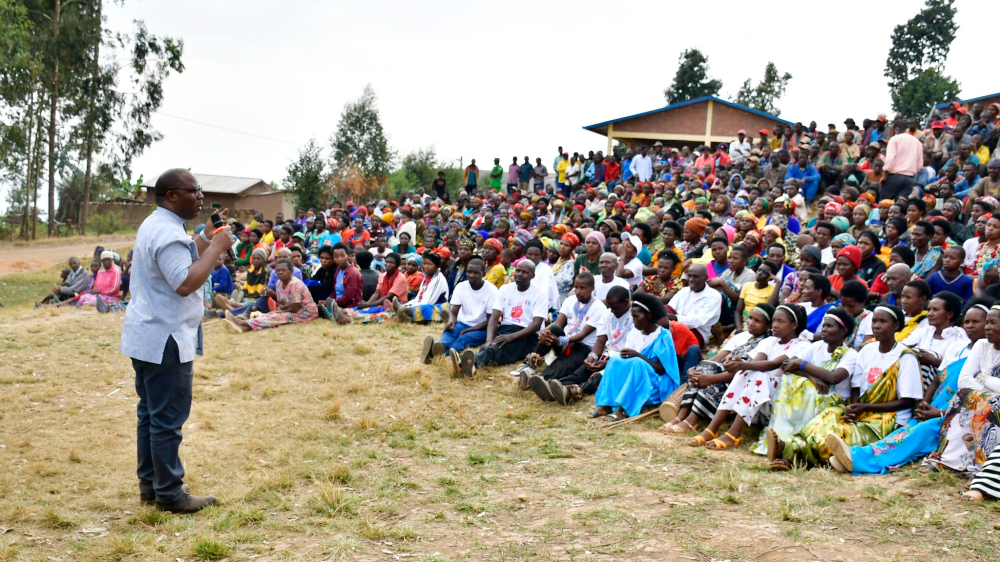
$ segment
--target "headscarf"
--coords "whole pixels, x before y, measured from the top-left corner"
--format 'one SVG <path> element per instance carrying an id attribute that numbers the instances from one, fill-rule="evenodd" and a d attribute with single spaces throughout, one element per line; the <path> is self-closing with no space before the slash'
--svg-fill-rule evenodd
<path id="1" fill-rule="evenodd" d="M 412 262 L 417 263 L 418 267 L 423 265 L 423 257 L 418 254 L 414 253 L 410 253 L 405 256 L 405 260 L 407 263 Z"/>
<path id="2" fill-rule="evenodd" d="M 854 245 L 848 245 L 841 249 L 836 256 L 838 258 L 842 256 L 847 257 L 857 269 L 861 269 L 861 254 L 859 248 Z"/>
<path id="3" fill-rule="evenodd" d="M 855 238 L 849 234 L 844 232 L 833 237 L 832 241 L 839 242 L 845 246 L 851 246 L 856 244 Z"/>
<path id="4" fill-rule="evenodd" d="M 720 230 L 722 230 L 727 238 L 730 244 L 732 244 L 735 238 L 736 233 L 736 229 L 731 225 L 726 224 Z"/>
<path id="5" fill-rule="evenodd" d="M 872 209 L 867 205 L 863 204 L 860 204 L 855 207 L 855 210 L 860 209 L 865 213 L 866 219 L 866 225 L 870 221 Z"/>
<path id="6" fill-rule="evenodd" d="M 762 229 L 762 234 L 768 232 L 773 232 L 776 236 L 779 240 L 782 236 L 782 231 L 780 227 L 774 224 L 769 224 Z"/>
<path id="7" fill-rule="evenodd" d="M 559 246 L 559 240 L 546 237 L 541 237 L 540 241 L 545 249 L 554 249 L 558 250 Z"/>
<path id="8" fill-rule="evenodd" d="M 481 236 L 485 239 L 489 239 L 489 233 L 485 230 L 477 230 L 476 233 L 477 234 Z"/>
<path id="9" fill-rule="evenodd" d="M 890 199 L 883 199 L 878 203 L 879 208 L 889 209 L 893 204 L 893 201 Z"/>
<path id="10" fill-rule="evenodd" d="M 409 236 L 411 244 L 413 243 L 416 237 L 416 225 L 414 221 L 410 221 L 406 223 L 399 227 L 397 237 L 405 232 Z"/>
<path id="11" fill-rule="evenodd" d="M 796 203 L 790 198 L 786 195 L 782 195 L 775 200 L 775 203 L 780 205 L 787 210 L 789 214 L 793 212 L 796 207 Z"/>
<path id="12" fill-rule="evenodd" d="M 526 246 L 528 241 L 533 238 L 532 234 L 527 230 L 522 228 L 518 228 L 514 233 L 513 239 L 514 242 L 518 242 L 522 246 Z"/>
<path id="13" fill-rule="evenodd" d="M 580 242 L 579 237 L 571 232 L 570 232 L 563 235 L 561 239 L 563 241 L 565 241 L 571 245 L 574 249 L 579 246 Z"/>
<path id="14" fill-rule="evenodd" d="M 704 235 L 704 232 L 708 224 L 708 221 L 702 217 L 695 217 L 688 220 L 684 223 L 684 226 L 696 234 L 700 237 Z"/>
<path id="15" fill-rule="evenodd" d="M 754 202 L 754 203 L 759 202 L 761 202 L 764 208 L 766 214 L 770 211 L 770 202 L 762 197 L 758 197 Z"/>
<path id="16" fill-rule="evenodd" d="M 451 252 L 449 248 L 445 246 L 440 247 L 435 249 L 434 248 L 433 253 L 437 255 L 444 260 L 451 258 Z"/>
<path id="17" fill-rule="evenodd" d="M 471 249 L 475 249 L 475 244 L 473 240 L 465 236 L 459 238 L 458 246 L 463 247 L 463 246 Z"/>
<path id="18" fill-rule="evenodd" d="M 833 224 L 842 232 L 846 232 L 850 225 L 848 219 L 842 216 L 837 216 L 829 221 Z"/>
<path id="19" fill-rule="evenodd" d="M 390 225 L 394 222 L 394 217 L 393 213 L 389 212 L 385 212 L 387 213 L 382 214 L 380 218 L 384 222 Z"/>
<path id="20" fill-rule="evenodd" d="M 839 216 L 842 210 L 842 205 L 834 201 L 829 201 L 823 208 L 825 213 L 836 215 L 834 216 Z"/>
<path id="21" fill-rule="evenodd" d="M 740 244 L 745 245 L 752 255 L 760 250 L 761 242 L 759 235 L 756 231 L 747 232 L 744 238 Z M 749 244 L 753 244 L 753 248 L 750 247 Z"/>
<path id="22" fill-rule="evenodd" d="M 502 243 L 498 239 L 494 238 L 487 238 L 484 243 L 484 247 L 488 246 L 494 248 L 498 254 L 502 252 L 504 248 Z"/>
<path id="23" fill-rule="evenodd" d="M 603 249 L 605 244 L 606 240 L 605 236 L 599 230 L 594 230 L 586 236 L 586 240 L 593 239 L 598 242 L 599 246 Z"/>
<path id="24" fill-rule="evenodd" d="M 563 224 L 555 224 L 550 229 L 552 232 L 564 235 L 569 233 L 570 229 L 567 225 Z"/>

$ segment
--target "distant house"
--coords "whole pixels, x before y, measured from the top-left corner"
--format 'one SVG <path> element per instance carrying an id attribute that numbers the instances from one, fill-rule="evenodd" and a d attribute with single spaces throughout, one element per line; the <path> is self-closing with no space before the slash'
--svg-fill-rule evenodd
<path id="1" fill-rule="evenodd" d="M 712 96 L 707 96 L 637 114 L 582 127 L 584 129 L 607 137 L 607 154 L 611 154 L 612 140 L 618 140 L 627 144 L 640 143 L 648 146 L 659 140 L 665 145 L 679 148 L 683 146 L 711 145 L 736 139 L 737 131 L 744 129 L 749 137 L 756 138 L 760 129 L 773 130 L 775 125 L 791 125 L 792 123 L 770 114 Z"/>
<path id="2" fill-rule="evenodd" d="M 289 218 L 294 218 L 294 202 L 289 193 L 276 189 L 262 179 L 225 176 L 196 173 L 193 174 L 203 190 L 205 208 L 221 209 L 226 208 L 236 211 L 253 211 L 260 212 L 267 218 L 273 218 L 278 212 Z M 146 190 L 146 203 L 154 203 L 154 188 L 157 177 L 143 183 Z"/>

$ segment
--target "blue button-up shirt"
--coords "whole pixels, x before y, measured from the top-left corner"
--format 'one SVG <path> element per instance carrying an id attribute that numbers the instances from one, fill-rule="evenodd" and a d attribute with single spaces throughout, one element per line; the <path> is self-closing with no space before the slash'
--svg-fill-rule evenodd
<path id="1" fill-rule="evenodd" d="M 163 207 L 159 207 L 144 220 L 137 232 L 131 268 L 130 292 L 132 296 L 126 311 L 122 333 L 120 352 L 134 359 L 161 365 L 167 340 L 172 336 L 177 344 L 181 363 L 192 362 L 196 354 L 201 356 L 203 343 L 201 324 L 204 312 L 203 287 L 184 297 L 175 292 L 186 279 L 191 265 L 199 257 L 196 244 L 186 232 L 182 218 Z"/>

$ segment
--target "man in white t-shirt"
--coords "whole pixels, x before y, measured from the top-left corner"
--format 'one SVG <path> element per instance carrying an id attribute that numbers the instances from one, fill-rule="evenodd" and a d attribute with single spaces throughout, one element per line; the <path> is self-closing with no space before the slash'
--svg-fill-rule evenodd
<path id="1" fill-rule="evenodd" d="M 535 267 L 530 260 L 524 259 L 517 265 L 514 275 L 515 282 L 500 287 L 488 324 L 485 345 L 477 355 L 467 348 L 460 353 L 452 349 L 449 356 L 455 376 L 461 375 L 471 379 L 477 369 L 489 365 L 505 365 L 523 360 L 539 342 L 537 334 L 548 314 L 549 298 L 533 282 Z"/>
<path id="2" fill-rule="evenodd" d="M 595 394 L 608 359 L 619 355 L 628 334 L 633 328 L 630 295 L 627 287 L 615 286 L 609 290 L 605 300 L 606 310 L 595 333 L 594 344 L 580 366 L 574 371 L 560 378 L 554 378 L 549 381 L 549 392 L 559 404 L 566 405 L 581 399 L 584 395 Z"/>
<path id="3" fill-rule="evenodd" d="M 615 275 L 617 268 L 618 256 L 611 252 L 604 252 L 599 259 L 599 271 L 601 275 L 595 278 L 595 283 L 594 296 L 598 299 L 604 301 L 607 297 L 609 290 L 615 286 L 619 286 L 629 289 L 629 284 L 626 280 Z"/>
<path id="4" fill-rule="evenodd" d="M 616 276 L 620 277 L 626 280 L 633 289 L 639 285 L 643 279 L 643 264 L 637 257 L 638 253 L 642 251 L 642 243 L 638 236 L 623 232 L 621 235 L 622 242 L 619 246 L 618 252 L 619 256 L 616 272 Z"/>
<path id="5" fill-rule="evenodd" d="M 468 279 L 458 284 L 452 293 L 450 301 L 451 307 L 450 314 L 439 342 L 435 342 L 432 336 L 427 336 L 424 342 L 422 354 L 425 363 L 429 363 L 433 357 L 442 355 L 453 349 L 459 353 L 468 348 L 481 346 L 486 340 L 488 321 L 494 307 L 499 291 L 494 284 L 484 282 L 485 264 L 480 258 L 474 258 L 467 263 L 465 274 Z"/>
<path id="6" fill-rule="evenodd" d="M 555 400 L 548 391 L 548 381 L 565 377 L 582 365 L 597 339 L 597 330 L 602 323 L 606 308 L 602 301 L 593 296 L 594 288 L 594 275 L 582 270 L 574 281 L 574 293 L 568 296 L 563 303 L 556 321 L 539 333 L 539 344 L 527 358 L 523 367 L 515 371 L 519 379 L 519 389 L 526 390 L 529 386 L 542 400 L 551 401 Z M 535 374 L 536 369 L 544 368 L 540 374 Z M 545 357 L 552 352 L 552 359 Z"/>

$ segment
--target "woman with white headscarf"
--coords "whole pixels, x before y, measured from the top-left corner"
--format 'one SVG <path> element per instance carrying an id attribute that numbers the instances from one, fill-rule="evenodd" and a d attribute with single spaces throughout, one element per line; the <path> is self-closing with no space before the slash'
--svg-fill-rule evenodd
<path id="1" fill-rule="evenodd" d="M 85 294 L 80 296 L 77 305 L 80 309 L 86 306 L 96 306 L 100 312 L 105 313 L 110 311 L 110 307 L 120 305 L 121 299 L 121 271 L 114 263 L 114 253 L 106 250 L 99 255 L 102 267 L 95 276 L 92 286 Z"/>

